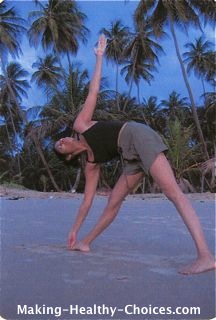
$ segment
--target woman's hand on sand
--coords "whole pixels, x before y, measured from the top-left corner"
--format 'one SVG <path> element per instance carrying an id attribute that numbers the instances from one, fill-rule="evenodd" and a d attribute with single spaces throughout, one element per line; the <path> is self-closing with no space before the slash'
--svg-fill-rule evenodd
<path id="1" fill-rule="evenodd" d="M 75 244 L 71 249 L 71 250 L 83 252 L 88 252 L 90 251 L 90 247 L 89 245 L 84 243 L 85 242 L 80 241 L 76 243 Z"/>
<path id="2" fill-rule="evenodd" d="M 73 249 L 74 245 L 76 244 L 77 238 L 76 232 L 75 232 L 72 230 L 71 230 L 68 237 L 68 247 L 69 249 Z"/>
<path id="3" fill-rule="evenodd" d="M 96 55 L 97 56 L 103 56 L 104 53 L 106 49 L 107 40 L 104 35 L 103 33 L 99 38 L 97 47 L 95 49 L 94 47 L 94 51 Z"/>

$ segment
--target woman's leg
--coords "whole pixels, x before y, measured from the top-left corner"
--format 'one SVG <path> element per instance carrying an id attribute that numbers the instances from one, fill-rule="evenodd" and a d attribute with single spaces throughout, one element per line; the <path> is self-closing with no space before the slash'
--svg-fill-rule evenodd
<path id="1" fill-rule="evenodd" d="M 168 198 L 168 199 L 172 201 L 180 214 L 190 233 L 195 243 L 197 250 L 197 259 L 191 264 L 180 271 L 180 273 L 187 274 L 198 273 L 207 271 L 216 268 L 214 259 L 209 250 L 204 236 L 203 231 L 198 218 L 191 204 L 187 198 L 183 193 L 178 186 L 171 168 L 169 163 L 163 153 L 160 153 L 155 160 L 150 168 L 150 172 L 153 178 Z"/>
<path id="2" fill-rule="evenodd" d="M 84 251 L 88 252 L 90 249 L 90 245 L 94 239 L 106 229 L 112 222 L 116 216 L 124 199 L 127 195 L 137 184 L 143 176 L 143 172 L 139 172 L 139 173 L 131 175 L 121 175 L 115 186 L 112 191 L 102 215 L 99 219 L 95 226 L 85 238 L 74 246 L 72 250 L 77 250 Z"/>

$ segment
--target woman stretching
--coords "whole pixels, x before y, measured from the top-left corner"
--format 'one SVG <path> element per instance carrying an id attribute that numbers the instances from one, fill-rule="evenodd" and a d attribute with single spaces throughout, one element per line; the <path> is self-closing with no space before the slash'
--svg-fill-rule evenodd
<path id="1" fill-rule="evenodd" d="M 96 121 L 92 120 L 100 85 L 103 56 L 106 48 L 106 38 L 102 35 L 99 39 L 98 45 L 95 49 L 96 61 L 95 70 L 91 81 L 88 95 L 82 109 L 78 115 L 74 123 L 74 130 L 78 133 L 79 139 L 68 137 L 63 138 L 57 141 L 55 145 L 55 150 L 69 160 L 82 153 L 86 153 L 85 178 L 86 179 L 85 186 L 84 197 L 79 209 L 78 213 L 69 235 L 69 248 L 73 250 L 79 250 L 85 252 L 90 251 L 90 246 L 93 241 L 100 234 L 109 226 L 116 216 L 124 199 L 135 187 L 145 174 L 150 173 L 153 178 L 163 192 L 174 204 L 187 227 L 195 243 L 197 251 L 197 259 L 191 264 L 187 266 L 179 272 L 186 274 L 199 273 L 214 269 L 216 267 L 214 259 L 208 248 L 199 220 L 187 197 L 181 191 L 176 181 L 171 168 L 163 152 L 167 149 L 159 135 L 146 125 L 134 122 L 106 121 Z M 77 242 L 77 236 L 80 228 L 86 218 L 92 204 L 93 199 L 95 195 L 100 173 L 100 164 L 110 160 L 120 154 L 124 164 L 122 174 L 115 185 L 109 197 L 108 202 L 100 218 L 92 230 L 86 235 L 82 241 Z"/>

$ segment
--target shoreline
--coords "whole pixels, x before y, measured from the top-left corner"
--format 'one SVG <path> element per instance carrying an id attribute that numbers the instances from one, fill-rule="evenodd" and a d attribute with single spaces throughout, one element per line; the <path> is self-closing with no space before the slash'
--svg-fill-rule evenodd
<path id="1" fill-rule="evenodd" d="M 5 198 L 9 200 L 30 199 L 60 199 L 58 198 L 67 199 L 71 199 L 84 196 L 82 193 L 62 192 L 43 192 L 34 190 L 13 188 L 8 187 L 0 186 L 0 198 Z M 203 193 L 188 193 L 186 196 L 193 200 L 209 200 L 216 201 L 216 193 L 205 192 Z M 147 193 L 145 194 L 131 194 L 127 196 L 127 198 L 134 199 L 163 199 L 167 199 L 165 195 L 161 193 Z M 98 190 L 96 197 L 108 197 L 110 193 Z"/>

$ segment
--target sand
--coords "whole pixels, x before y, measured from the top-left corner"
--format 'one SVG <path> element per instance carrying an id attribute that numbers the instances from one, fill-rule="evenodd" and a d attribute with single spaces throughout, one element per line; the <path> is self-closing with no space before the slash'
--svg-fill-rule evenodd
<path id="1" fill-rule="evenodd" d="M 132 320 L 157 319 L 211 319 L 215 317 L 215 273 L 211 272 L 190 276 L 184 276 L 177 273 L 178 269 L 192 260 L 195 256 L 195 248 L 186 229 L 172 204 L 162 195 L 130 196 L 125 200 L 115 221 L 94 243 L 91 252 L 87 254 L 67 250 L 66 241 L 69 230 L 82 199 L 82 195 L 76 194 L 67 194 L 61 195 L 53 193 L 44 195 L 14 193 L 9 190 L 3 192 L 0 188 L 1 194 L 1 298 L 0 315 L 6 319 L 92 319 L 128 319 Z M 214 215 L 215 208 L 214 195 L 196 195 L 190 197 L 202 223 L 209 246 L 214 252 L 215 244 L 215 222 Z M 151 310 L 156 307 L 171 308 L 182 307 L 186 308 L 200 307 L 200 315 L 154 314 L 126 314 L 135 307 Z M 105 196 L 97 196 L 86 222 L 81 231 L 80 236 L 84 235 L 97 220 L 107 200 Z M 17 314 L 17 305 L 22 306 L 26 305 L 31 312 L 38 305 L 45 314 Z M 77 306 L 92 313 L 94 307 L 97 314 L 69 314 L 70 308 Z M 119 308 L 112 317 L 105 307 Z M 53 310 L 56 314 L 47 314 L 48 307 Z M 57 317 L 57 308 L 61 308 L 61 315 Z M 100 314 L 101 309 L 105 315 Z"/>

